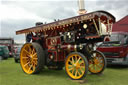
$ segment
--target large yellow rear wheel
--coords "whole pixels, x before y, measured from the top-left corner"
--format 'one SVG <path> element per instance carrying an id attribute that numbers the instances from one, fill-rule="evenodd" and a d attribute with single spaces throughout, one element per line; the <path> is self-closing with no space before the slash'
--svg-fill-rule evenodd
<path id="1" fill-rule="evenodd" d="M 97 51 L 92 51 L 91 53 L 92 57 L 93 58 L 89 60 L 89 71 L 94 74 L 102 73 L 106 67 L 106 61 L 105 57 L 101 52 Z"/>
<path id="2" fill-rule="evenodd" d="M 69 54 L 66 59 L 65 64 L 65 69 L 68 76 L 72 79 L 77 79 L 75 80 L 80 79 L 81 79 L 87 75 L 88 69 L 88 62 L 85 56 L 82 54 L 78 52 L 74 52 L 70 54 Z"/>
<path id="3" fill-rule="evenodd" d="M 44 65 L 44 55 L 42 47 L 37 43 L 28 43 L 24 44 L 21 50 L 20 55 L 20 63 L 22 68 L 24 72 L 28 74 L 32 74 L 40 72 Z"/>

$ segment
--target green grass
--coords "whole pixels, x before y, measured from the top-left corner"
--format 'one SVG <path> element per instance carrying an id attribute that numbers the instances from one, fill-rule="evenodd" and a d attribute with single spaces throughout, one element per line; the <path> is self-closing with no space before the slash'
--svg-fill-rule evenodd
<path id="1" fill-rule="evenodd" d="M 103 74 L 101 75 L 92 75 L 88 73 L 87 77 L 84 79 L 84 83 L 80 83 L 80 81 L 79 81 L 72 80 L 66 75 L 65 70 L 60 71 L 50 70 L 47 69 L 43 70 L 42 71 L 40 74 L 32 75 L 25 74 L 22 70 L 19 63 L 15 63 L 14 61 L 15 60 L 11 58 L 11 59 L 0 61 L 0 85 L 81 85 L 79 84 L 86 85 L 128 85 L 128 68 L 126 67 L 120 67 L 106 68 Z"/>

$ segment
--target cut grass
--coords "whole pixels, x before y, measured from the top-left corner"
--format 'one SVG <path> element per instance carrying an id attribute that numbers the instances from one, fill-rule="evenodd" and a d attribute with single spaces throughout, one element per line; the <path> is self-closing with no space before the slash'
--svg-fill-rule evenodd
<path id="1" fill-rule="evenodd" d="M 11 58 L 11 59 L 0 61 L 0 85 L 81 85 L 79 84 L 88 85 L 128 85 L 128 68 L 126 67 L 116 67 L 110 68 L 110 67 L 105 69 L 104 73 L 101 75 L 93 75 L 88 73 L 87 77 L 83 80 L 82 81 L 72 80 L 66 75 L 65 70 L 58 71 L 45 69 L 46 70 L 42 70 L 42 72 L 38 74 L 30 75 L 26 74 L 23 72 L 19 63 L 15 63 L 14 61 L 15 60 Z"/>

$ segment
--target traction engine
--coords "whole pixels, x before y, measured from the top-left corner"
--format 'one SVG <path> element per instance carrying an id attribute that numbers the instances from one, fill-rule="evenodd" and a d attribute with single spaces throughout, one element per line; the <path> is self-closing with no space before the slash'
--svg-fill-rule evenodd
<path id="1" fill-rule="evenodd" d="M 94 74 L 98 74 L 103 72 L 106 66 L 106 60 L 103 54 L 94 48 L 96 43 L 98 42 L 102 42 L 106 36 L 109 36 L 112 30 L 112 26 L 115 21 L 115 20 L 114 16 L 109 13 L 105 11 L 95 11 L 97 12 L 93 12 L 85 14 L 84 14 L 66 19 L 57 21 L 50 23 L 46 24 L 40 23 L 36 23 L 36 26 L 30 28 L 17 31 L 16 32 L 17 36 L 19 34 L 25 34 L 26 36 L 26 42 L 23 46 L 20 53 L 20 63 L 22 68 L 25 73 L 30 74 L 34 74 L 39 72 L 43 69 L 45 69 L 44 66 L 49 68 L 48 69 L 62 70 L 65 65 L 65 70 L 68 76 L 72 79 L 81 79 L 86 76 L 88 71 Z"/>

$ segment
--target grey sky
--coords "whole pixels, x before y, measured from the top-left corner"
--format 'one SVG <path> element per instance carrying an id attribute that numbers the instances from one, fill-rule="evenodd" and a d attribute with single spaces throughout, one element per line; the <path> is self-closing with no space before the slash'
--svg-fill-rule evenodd
<path id="1" fill-rule="evenodd" d="M 78 15 L 77 10 L 78 12 L 78 7 L 77 0 L 2 0 L 0 6 L 1 11 L 2 11 L 0 15 L 1 17 L 1 31 L 0 36 L 5 37 L 14 37 L 15 41 L 18 42 L 23 42 L 24 40 L 24 36 L 22 35 L 15 35 L 15 31 L 18 30 L 31 27 L 34 26 L 35 22 L 39 21 L 44 22 L 51 22 L 55 19 L 62 19 Z M 104 10 L 109 12 L 113 14 L 117 19 L 118 20 L 122 18 L 127 15 L 128 15 L 128 4 L 127 6 L 128 0 L 85 0 L 85 9 L 89 12 L 100 10 Z"/>

